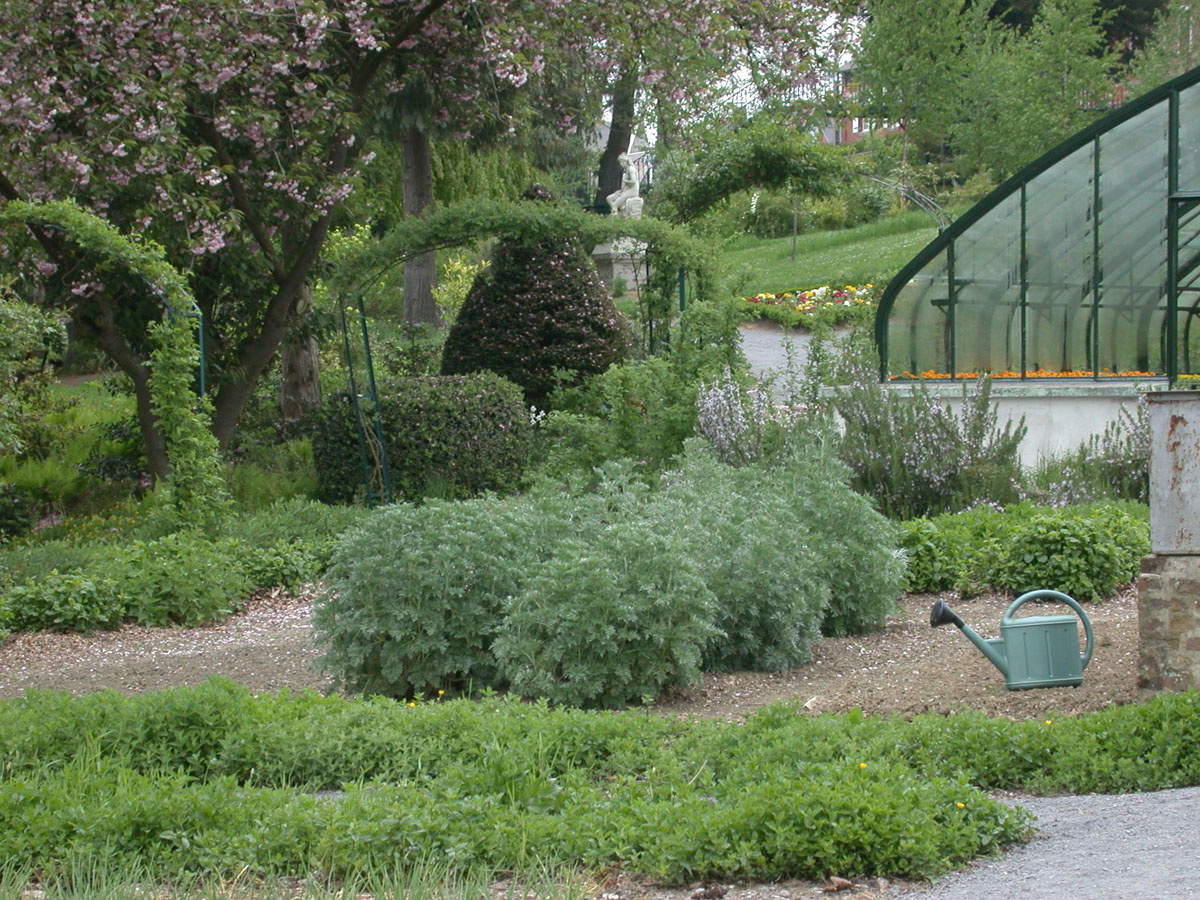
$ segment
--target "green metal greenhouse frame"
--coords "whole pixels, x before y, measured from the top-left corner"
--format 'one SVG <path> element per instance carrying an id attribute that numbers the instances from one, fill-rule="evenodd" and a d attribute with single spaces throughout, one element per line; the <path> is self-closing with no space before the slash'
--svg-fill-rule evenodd
<path id="1" fill-rule="evenodd" d="M 1199 67 L 1139 97 L 1066 140 L 1004 182 L 934 239 L 890 281 L 882 296 L 874 324 L 883 380 L 974 377 L 979 374 L 1025 380 L 1054 377 L 1092 379 L 1165 377 L 1171 381 L 1200 373 L 1200 118 L 1200 71 Z"/>

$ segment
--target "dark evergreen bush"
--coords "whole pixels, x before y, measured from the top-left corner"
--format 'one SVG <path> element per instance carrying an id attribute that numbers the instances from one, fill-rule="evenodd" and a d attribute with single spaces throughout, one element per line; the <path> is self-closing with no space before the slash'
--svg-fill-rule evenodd
<path id="1" fill-rule="evenodd" d="M 379 403 L 392 485 L 396 499 L 414 500 L 432 494 L 450 498 L 466 498 L 488 490 L 509 491 L 517 486 L 528 454 L 531 426 L 520 390 L 512 383 L 489 372 L 465 376 L 405 378 L 379 384 Z M 319 498 L 326 503 L 350 503 L 362 491 L 363 479 L 359 441 L 349 396 L 343 391 L 329 397 L 318 412 L 312 438 Z"/>
<path id="2" fill-rule="evenodd" d="M 32 528 L 34 520 L 33 509 L 33 499 L 27 492 L 16 484 L 0 484 L 0 544 L 8 539 L 22 536 Z"/>
<path id="3" fill-rule="evenodd" d="M 630 339 L 624 322 L 598 278 L 592 261 L 578 241 L 566 235 L 560 238 L 532 243 L 512 238 L 499 241 L 489 270 L 476 279 L 448 335 L 443 351 L 442 372 L 446 375 L 491 370 L 522 386 L 528 401 L 540 404 L 553 389 L 563 384 L 576 384 L 629 357 Z M 548 199 L 548 193 L 536 186 L 525 194 L 528 199 Z"/>

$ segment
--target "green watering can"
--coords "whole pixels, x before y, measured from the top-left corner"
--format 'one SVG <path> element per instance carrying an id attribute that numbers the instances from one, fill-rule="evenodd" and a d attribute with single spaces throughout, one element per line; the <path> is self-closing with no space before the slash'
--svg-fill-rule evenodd
<path id="1" fill-rule="evenodd" d="M 1081 685 L 1083 671 L 1092 657 L 1094 637 L 1090 621 L 1078 602 L 1065 594 L 1051 590 L 1034 590 L 1021 595 L 1006 609 L 1000 624 L 1001 638 L 983 639 L 940 599 L 932 606 L 930 624 L 934 627 L 949 624 L 957 626 L 1005 676 L 1007 689 L 1013 690 Z M 1069 605 L 1083 623 L 1086 639 L 1085 651 L 1080 655 L 1076 616 L 1030 616 L 1017 619 L 1012 617 L 1027 601 L 1049 599 Z"/>

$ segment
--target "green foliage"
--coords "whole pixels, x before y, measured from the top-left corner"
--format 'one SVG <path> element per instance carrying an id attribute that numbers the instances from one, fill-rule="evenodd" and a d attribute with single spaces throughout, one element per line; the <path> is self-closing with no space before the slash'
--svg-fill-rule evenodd
<path id="1" fill-rule="evenodd" d="M 999 572 L 1000 585 L 1016 594 L 1037 588 L 1058 590 L 1082 602 L 1098 602 L 1138 575 L 1140 558 L 1150 552 L 1150 545 L 1144 524 L 1119 508 L 1099 506 L 1087 517 L 1058 512 L 1040 514 L 1014 530 L 1005 549 Z"/>
<path id="2" fill-rule="evenodd" d="M 670 191 L 675 207 L 672 218 L 688 222 L 731 194 L 753 187 L 786 187 L 790 193 L 828 194 L 837 182 L 849 175 L 851 168 L 845 158 L 829 148 L 799 134 L 794 128 L 764 118 L 729 133 L 706 147 L 697 160 L 696 171 L 689 173 L 684 184 Z"/>
<path id="3" fill-rule="evenodd" d="M 718 631 L 712 622 L 716 599 L 706 585 L 694 553 L 678 535 L 649 523 L 628 522 L 603 530 L 593 541 L 563 540 L 553 555 L 537 569 L 520 592 L 509 597 L 504 604 L 504 623 L 491 649 L 514 690 L 524 696 L 545 697 L 556 703 L 592 707 L 617 707 L 660 696 L 666 688 L 693 684 L 700 679 L 701 650 Z"/>
<path id="4" fill-rule="evenodd" d="M 489 271 L 477 278 L 447 336 L 443 351 L 442 373 L 448 375 L 490 370 L 521 386 L 528 401 L 541 405 L 552 390 L 563 384 L 577 384 L 628 357 L 631 345 L 625 324 L 599 280 L 592 261 L 577 240 L 565 237 L 532 243 L 504 237 L 496 247 Z"/>
<path id="5" fill-rule="evenodd" d="M 0 224 L 45 223 L 69 233 L 72 241 L 109 264 L 146 280 L 166 307 L 163 321 L 151 323 L 147 331 L 151 347 L 150 403 L 171 460 L 170 490 L 180 518 L 200 527 L 212 526 L 225 510 L 227 498 L 216 438 L 207 428 L 212 406 L 192 393 L 192 378 L 199 359 L 192 314 L 194 302 L 182 275 L 167 262 L 160 245 L 139 243 L 124 235 L 108 223 L 71 202 L 28 203 L 10 200 L 0 211 Z"/>
<path id="6" fill-rule="evenodd" d="M 551 412 L 535 431 L 535 457 L 539 470 L 556 477 L 575 471 L 587 471 L 608 461 L 624 458 L 635 459 L 648 475 L 658 474 L 682 449 L 684 440 L 694 433 L 696 421 L 696 395 L 700 382 L 718 377 L 726 367 L 739 372 L 745 368 L 738 329 L 739 316 L 732 302 L 713 300 L 688 305 L 671 336 L 671 352 L 663 357 L 649 357 L 617 366 L 580 388 L 562 390 L 551 396 Z"/>
<path id="7" fill-rule="evenodd" d="M 909 590 L 931 592 L 952 589 L 969 596 L 991 588 L 1016 594 L 1035 589 L 1056 589 L 1082 602 L 1099 602 L 1137 575 L 1140 558 L 1150 551 L 1146 507 L 1129 504 L 1100 503 L 1066 508 L 1048 508 L 1022 504 L 1003 509 L 980 507 L 960 513 L 904 522 L 902 544 L 908 555 Z"/>
<path id="8" fill-rule="evenodd" d="M 58 355 L 65 349 L 66 335 L 61 317 L 25 303 L 11 295 L 5 282 L 0 279 L 0 453 L 21 453 L 25 448 L 24 432 L 29 415 L 45 402 L 47 383 L 43 364 L 51 353 Z"/>
<path id="9" fill-rule="evenodd" d="M 655 492 L 642 483 L 629 460 L 596 470 L 596 484 L 543 482 L 521 497 L 391 507 L 371 517 L 339 545 L 330 572 L 330 587 L 314 613 L 314 625 L 328 648 L 323 664 L 350 690 L 404 697 L 436 691 L 503 687 L 561 702 L 611 706 L 659 696 L 666 688 L 694 681 L 700 667 L 781 669 L 806 661 L 819 627 L 838 635 L 880 628 L 900 589 L 904 566 L 894 551 L 895 529 L 845 486 L 845 469 L 808 444 L 768 462 L 739 469 L 717 463 L 697 441 Z"/>
<path id="10" fill-rule="evenodd" d="M 814 716 L 793 705 L 768 706 L 741 724 L 647 716 L 597 714 L 492 698 L 407 705 L 304 694 L 255 697 L 225 680 L 140 695 L 37 693 L 0 705 L 0 857 L 19 869 L 52 872 L 113 863 L 158 884 L 188 872 L 213 878 L 309 874 L 362 877 L 436 858 L 452 870 L 526 871 L 534 865 L 622 869 L 673 883 L 725 879 L 821 878 L 831 871 L 928 878 L 1029 837 L 1030 816 L 986 794 L 996 790 L 1071 793 L 1146 791 L 1200 784 L 1200 695 L 1189 691 L 1072 718 L 1012 722 L 975 713 L 883 719 L 858 715 Z"/>
<path id="11" fill-rule="evenodd" d="M 120 585 L 112 579 L 102 575 L 94 577 L 75 572 L 60 572 L 53 570 L 45 576 L 7 587 L 5 602 L 11 611 L 11 630 L 60 630 L 89 631 L 116 627 L 124 620 L 128 599 Z"/>
<path id="12" fill-rule="evenodd" d="M 484 491 L 512 491 L 519 483 L 526 461 L 530 436 L 529 415 L 517 386 L 491 372 L 471 375 L 399 379 L 378 384 L 379 410 L 394 496 L 412 501 L 434 493 L 448 498 L 473 496 Z M 321 500 L 331 503 L 351 503 L 363 489 L 361 452 L 353 405 L 345 391 L 326 397 L 315 418 L 312 443 Z M 374 444 L 372 417 L 364 401 L 365 437 Z"/>
<path id="13" fill-rule="evenodd" d="M 20 537 L 27 533 L 33 526 L 34 520 L 33 500 L 27 491 L 14 484 L 0 483 L 0 545 L 13 538 Z"/>
<path id="14" fill-rule="evenodd" d="M 314 610 L 313 625 L 317 641 L 327 644 L 322 666 L 335 673 L 346 689 L 361 693 L 401 697 L 496 684 L 499 678 L 489 648 L 499 620 L 503 598 L 519 590 L 523 578 L 539 560 L 513 500 L 486 500 L 450 502 L 431 500 L 419 506 L 399 505 L 382 509 L 343 539 L 329 568 L 327 589 Z"/>
<path id="15" fill-rule="evenodd" d="M 245 548 L 239 543 L 225 539 L 213 540 L 191 531 L 182 531 L 148 542 L 137 542 L 115 555 L 110 564 L 99 566 L 100 572 L 107 572 L 129 598 L 128 614 L 141 623 L 151 625 L 194 625 L 203 624 L 233 612 L 246 600 L 254 586 L 247 572 Z"/>
<path id="16" fill-rule="evenodd" d="M 489 260 L 475 261 L 462 255 L 453 255 L 439 267 L 438 285 L 433 288 L 433 296 L 445 322 L 454 322 L 467 297 L 472 286 L 477 279 L 489 266 Z"/>

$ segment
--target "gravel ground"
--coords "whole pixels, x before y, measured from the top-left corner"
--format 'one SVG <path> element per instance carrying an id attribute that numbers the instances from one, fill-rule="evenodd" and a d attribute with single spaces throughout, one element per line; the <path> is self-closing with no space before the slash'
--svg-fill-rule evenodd
<path id="1" fill-rule="evenodd" d="M 1200 897 L 1200 787 L 1141 794 L 1014 798 L 1037 816 L 1038 834 L 1033 841 L 1001 858 L 985 860 L 930 887 L 895 892 L 897 900 L 1024 900 L 1080 898 L 1112 898 L 1122 900 L 1181 900 Z"/>

